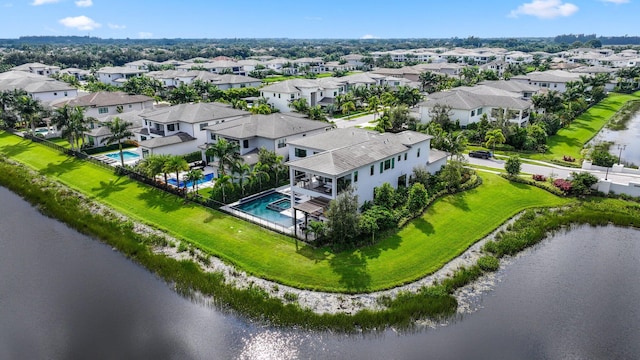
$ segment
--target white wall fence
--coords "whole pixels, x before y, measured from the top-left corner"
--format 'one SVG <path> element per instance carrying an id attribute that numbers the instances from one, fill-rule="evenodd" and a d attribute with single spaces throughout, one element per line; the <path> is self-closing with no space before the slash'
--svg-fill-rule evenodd
<path id="1" fill-rule="evenodd" d="M 617 183 L 610 180 L 606 180 L 602 179 L 594 186 L 597 190 L 607 194 L 611 192 L 617 194 L 624 194 L 635 197 L 640 197 L 640 178 L 636 181 L 631 181 L 627 184 Z M 640 175 L 640 169 L 625 168 L 623 164 L 615 164 L 609 169 L 609 173 L 613 174 L 617 173 L 622 174 Z M 596 170 L 606 172 L 608 168 L 594 165 L 589 161 L 584 161 L 582 165 L 582 169 L 589 170 Z"/>

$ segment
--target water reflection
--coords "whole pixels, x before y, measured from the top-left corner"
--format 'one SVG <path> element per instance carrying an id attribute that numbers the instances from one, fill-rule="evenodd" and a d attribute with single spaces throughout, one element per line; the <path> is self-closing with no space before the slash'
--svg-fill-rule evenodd
<path id="1" fill-rule="evenodd" d="M 581 227 L 544 242 L 502 269 L 484 285 L 478 282 L 468 295 L 470 312 L 459 314 L 450 320 L 429 324 L 414 332 L 396 332 L 391 329 L 380 333 L 348 335 L 277 329 L 257 324 L 179 296 L 166 284 L 108 247 L 72 231 L 62 224 L 42 216 L 26 203 L 5 189 L 0 189 L 0 359 L 86 358 L 185 359 L 419 359 L 430 358 L 445 359 L 640 358 L 640 309 L 637 305 L 640 295 L 640 234 L 632 229 Z"/>
<path id="2" fill-rule="evenodd" d="M 637 140 L 640 139 L 640 111 L 627 123 L 627 130 L 614 131 L 604 128 L 592 141 L 592 143 L 605 142 L 611 142 L 615 144 L 610 147 L 610 153 L 616 156 L 616 158 L 620 157 L 623 163 L 630 164 L 640 165 L 640 141 Z M 617 145 L 624 145 L 625 147 L 621 153 Z"/>

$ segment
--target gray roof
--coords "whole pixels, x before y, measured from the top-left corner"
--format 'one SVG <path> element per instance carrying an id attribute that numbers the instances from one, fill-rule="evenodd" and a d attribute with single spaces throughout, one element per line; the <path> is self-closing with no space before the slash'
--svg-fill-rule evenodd
<path id="1" fill-rule="evenodd" d="M 13 67 L 11 70 L 18 71 L 30 71 L 34 69 L 34 68 L 53 69 L 60 69 L 60 67 L 58 66 L 52 65 L 48 65 L 40 63 L 35 62 L 33 63 L 27 63 Z"/>
<path id="2" fill-rule="evenodd" d="M 408 134 L 397 134 L 387 133 L 379 134 L 373 139 L 343 147 L 322 152 L 312 156 L 288 162 L 287 165 L 304 170 L 331 176 L 338 176 L 353 171 L 357 169 L 400 154 L 410 149 L 411 144 L 405 144 L 405 140 L 412 139 L 413 144 L 419 142 L 418 139 L 427 140 L 431 138 L 430 136 L 411 131 L 407 131 Z"/>
<path id="3" fill-rule="evenodd" d="M 147 72 L 146 70 L 140 70 L 128 67 L 103 67 L 97 71 L 97 73 L 114 74 L 139 74 Z"/>
<path id="4" fill-rule="evenodd" d="M 191 141 L 197 140 L 197 139 L 184 132 L 180 132 L 170 136 L 164 137 L 158 137 L 143 141 L 139 143 L 139 147 L 150 148 L 156 148 L 178 144 Z"/>
<path id="5" fill-rule="evenodd" d="M 0 91 L 8 90 L 23 89 L 29 93 L 76 90 L 77 89 L 64 82 L 60 81 L 44 76 L 22 71 L 8 71 L 0 74 Z"/>
<path id="6" fill-rule="evenodd" d="M 512 81 L 504 80 L 486 80 L 488 81 L 483 81 L 478 84 L 483 85 L 512 92 L 519 92 L 517 93 L 526 92 L 536 92 L 540 90 L 540 88 L 536 86 L 521 82 Z"/>
<path id="7" fill-rule="evenodd" d="M 105 123 L 113 120 L 117 117 L 126 122 L 132 123 L 127 128 L 133 132 L 138 132 L 142 127 L 142 118 L 139 116 L 142 111 L 132 111 L 119 114 L 105 116 L 96 118 L 100 123 Z M 96 137 L 101 136 L 107 136 L 112 134 L 107 126 L 100 126 L 85 132 L 85 134 Z"/>
<path id="8" fill-rule="evenodd" d="M 217 81 L 214 81 L 214 83 L 223 84 L 241 84 L 252 83 L 256 82 L 261 83 L 261 80 L 256 78 L 240 75 L 227 74 L 217 75 Z"/>
<path id="9" fill-rule="evenodd" d="M 531 72 L 527 74 L 514 76 L 511 78 L 514 80 L 525 80 L 537 82 L 552 82 L 563 83 L 571 81 L 575 81 L 580 79 L 580 75 L 566 71 L 560 70 L 548 70 L 543 72 L 537 71 Z"/>
<path id="10" fill-rule="evenodd" d="M 120 105 L 138 103 L 150 102 L 155 100 L 149 96 L 141 95 L 132 95 L 122 92 L 109 92 L 103 91 L 86 95 L 62 102 L 54 105 L 60 107 L 67 103 L 70 106 L 95 107 Z"/>
<path id="11" fill-rule="evenodd" d="M 193 103 L 191 104 L 181 104 L 163 108 L 145 113 L 142 116 L 143 118 L 154 122 L 163 123 L 181 122 L 190 123 L 195 123 L 204 122 L 236 117 L 246 116 L 251 113 L 242 110 L 234 109 L 228 105 L 217 103 Z"/>
<path id="12" fill-rule="evenodd" d="M 310 80 L 302 79 L 291 79 L 269 85 L 260 89 L 264 92 L 285 93 L 296 93 L 300 91 L 300 88 L 315 88 L 319 87 L 318 83 L 314 81 Z"/>
<path id="13" fill-rule="evenodd" d="M 489 107 L 524 110 L 530 108 L 533 104 L 528 100 L 520 99 L 515 93 L 491 87 L 479 85 L 475 87 L 465 87 L 455 88 L 448 91 L 438 92 L 430 94 L 427 99 L 418 105 L 432 109 L 436 104 L 449 106 L 453 109 L 470 110 L 482 107 Z"/>
<path id="14" fill-rule="evenodd" d="M 379 134 L 378 132 L 356 128 L 344 128 L 340 129 L 335 129 L 322 134 L 315 135 L 311 137 L 307 137 L 303 139 L 294 140 L 287 143 L 290 145 L 296 145 L 320 151 L 325 151 L 354 144 L 361 143 L 373 139 L 375 135 Z"/>
<path id="15" fill-rule="evenodd" d="M 301 118 L 280 113 L 276 113 L 268 115 L 253 115 L 233 121 L 209 126 L 204 128 L 222 136 L 237 139 L 243 139 L 257 137 L 272 139 L 276 139 L 288 136 L 305 133 L 311 131 L 327 128 L 331 128 L 331 124 L 320 121 Z"/>

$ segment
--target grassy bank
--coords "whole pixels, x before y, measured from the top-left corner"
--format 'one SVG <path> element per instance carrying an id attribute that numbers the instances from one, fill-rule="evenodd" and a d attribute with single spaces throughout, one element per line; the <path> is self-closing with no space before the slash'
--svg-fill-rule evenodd
<path id="1" fill-rule="evenodd" d="M 404 228 L 373 246 L 335 254 L 327 248 L 316 249 L 222 213 L 191 204 L 185 204 L 182 199 L 114 174 L 92 164 L 64 156 L 48 148 L 6 133 L 0 133 L 0 151 L 45 175 L 57 179 L 66 185 L 136 220 L 156 226 L 177 238 L 188 241 L 210 254 L 218 257 L 253 275 L 296 287 L 334 292 L 356 293 L 386 289 L 416 280 L 434 272 L 515 214 L 528 208 L 564 205 L 568 200 L 554 196 L 542 190 L 520 184 L 512 184 L 496 175 L 483 175 L 484 184 L 478 188 L 467 192 L 446 197 L 435 202 L 424 216 L 413 221 Z"/>
<path id="2" fill-rule="evenodd" d="M 564 155 L 570 156 L 579 159 L 582 157 L 580 153 L 586 143 L 592 139 L 607 123 L 612 116 L 628 101 L 640 99 L 640 91 L 632 94 L 626 94 L 612 93 L 599 103 L 590 108 L 574 120 L 569 127 L 559 130 L 556 135 L 549 137 L 547 143 L 549 148 L 547 152 L 543 154 L 524 154 L 521 156 L 539 160 L 562 160 Z"/>

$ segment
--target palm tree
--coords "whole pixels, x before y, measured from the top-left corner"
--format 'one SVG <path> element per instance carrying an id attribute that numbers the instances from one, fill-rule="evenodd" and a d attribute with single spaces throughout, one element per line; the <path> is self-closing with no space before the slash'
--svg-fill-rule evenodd
<path id="1" fill-rule="evenodd" d="M 198 93 L 191 85 L 182 84 L 174 89 L 169 93 L 169 99 L 168 99 L 171 104 L 181 104 L 186 103 L 197 102 L 201 100 L 201 99 Z"/>
<path id="2" fill-rule="evenodd" d="M 233 171 L 237 176 L 238 181 L 241 191 L 241 196 L 244 197 L 245 189 L 245 180 L 249 180 L 251 173 L 251 167 L 249 164 L 242 162 L 236 162 L 233 167 Z"/>
<path id="3" fill-rule="evenodd" d="M 355 111 L 356 109 L 355 105 L 353 101 L 348 101 L 344 103 L 343 103 L 340 108 L 343 114 L 345 114 L 349 115 L 351 111 Z"/>
<path id="4" fill-rule="evenodd" d="M 505 143 L 506 140 L 504 135 L 501 129 L 494 129 L 489 131 L 488 131 L 485 136 L 485 146 L 488 147 L 492 147 L 494 152 L 495 152 L 495 145 L 497 144 L 501 144 Z"/>
<path id="5" fill-rule="evenodd" d="M 373 111 L 374 119 L 375 121 L 376 116 L 378 113 L 378 108 L 380 104 L 379 99 L 375 96 L 370 96 L 367 101 L 367 110 L 369 111 Z"/>
<path id="6" fill-rule="evenodd" d="M 221 176 L 225 174 L 225 168 L 230 168 L 232 164 L 240 159 L 239 150 L 239 144 L 235 142 L 230 142 L 223 138 L 219 138 L 213 146 L 209 147 L 206 151 L 206 155 L 218 160 L 218 172 Z"/>
<path id="7" fill-rule="evenodd" d="M 128 128 L 133 124 L 125 121 L 118 117 L 115 117 L 113 120 L 106 123 L 105 124 L 110 131 L 111 135 L 103 139 L 102 143 L 106 142 L 108 146 L 109 145 L 114 143 L 118 143 L 119 152 L 121 161 L 121 164 L 124 168 L 124 159 L 122 149 L 122 140 L 133 136 L 133 134 Z"/>
<path id="8" fill-rule="evenodd" d="M 66 104 L 61 107 L 56 109 L 53 114 L 51 122 L 54 125 L 59 129 L 63 138 L 66 138 L 70 145 L 72 150 L 74 150 L 74 144 L 73 131 L 69 130 L 71 129 L 72 114 L 73 108 Z"/>
<path id="9" fill-rule="evenodd" d="M 27 95 L 21 95 L 17 100 L 16 106 L 22 120 L 28 122 L 30 126 L 32 133 L 35 133 L 36 117 L 42 111 L 42 107 L 39 101 L 34 99 Z"/>
<path id="10" fill-rule="evenodd" d="M 251 169 L 250 178 L 252 182 L 256 182 L 257 181 L 259 185 L 259 193 L 262 189 L 262 183 L 263 179 L 268 182 L 269 178 L 270 178 L 268 173 L 269 169 L 269 166 L 260 162 L 259 162 L 254 165 L 255 166 Z"/>
<path id="11" fill-rule="evenodd" d="M 186 186 L 186 182 L 191 182 L 192 184 L 192 189 L 194 192 L 197 188 L 198 182 L 202 180 L 204 177 L 203 171 L 199 169 L 192 169 L 186 174 L 184 178 L 185 182 L 185 188 Z"/>
<path id="12" fill-rule="evenodd" d="M 292 108 L 295 112 L 302 113 L 307 113 L 309 109 L 309 106 L 306 98 L 301 98 L 290 102 L 289 107 Z"/>
<path id="13" fill-rule="evenodd" d="M 84 114 L 84 109 L 81 107 L 76 107 L 72 109 L 71 114 L 69 130 L 71 133 L 71 137 L 74 139 L 77 151 L 78 149 L 79 151 L 84 144 L 84 134 L 88 129 L 88 119 L 85 119 Z"/>
<path id="14" fill-rule="evenodd" d="M 222 175 L 215 180 L 214 188 L 219 189 L 221 190 L 222 194 L 222 202 L 226 204 L 226 195 L 225 190 L 226 188 L 230 188 L 232 185 L 232 179 L 230 175 Z"/>
<path id="15" fill-rule="evenodd" d="M 446 145 L 447 150 L 450 154 L 452 159 L 455 157 L 457 160 L 461 160 L 462 154 L 466 148 L 468 141 L 466 137 L 462 132 L 455 136 L 453 133 L 449 133 L 444 137 L 444 141 Z"/>
<path id="16" fill-rule="evenodd" d="M 165 171 L 170 172 L 176 172 L 176 187 L 180 188 L 180 181 L 179 172 L 189 170 L 189 166 L 188 163 L 184 157 L 177 155 L 171 155 L 165 165 Z M 186 181 L 184 181 L 184 186 L 186 189 Z"/>
<path id="17" fill-rule="evenodd" d="M 164 173 L 165 185 L 167 182 L 167 174 L 165 170 L 165 165 L 168 161 L 170 155 L 162 154 L 158 155 L 152 154 L 143 159 L 142 166 L 147 176 L 153 178 L 160 173 Z"/>

